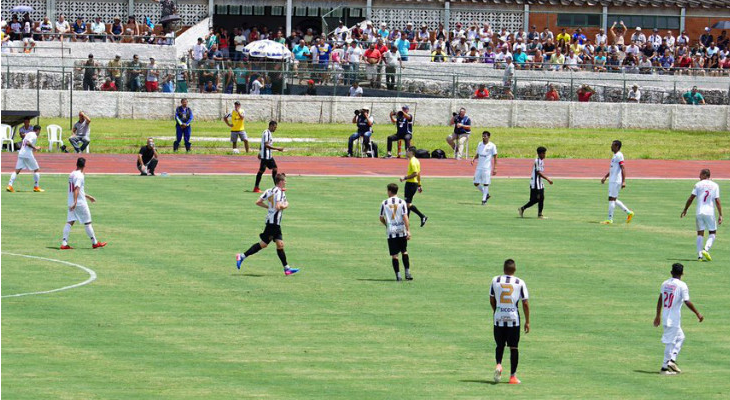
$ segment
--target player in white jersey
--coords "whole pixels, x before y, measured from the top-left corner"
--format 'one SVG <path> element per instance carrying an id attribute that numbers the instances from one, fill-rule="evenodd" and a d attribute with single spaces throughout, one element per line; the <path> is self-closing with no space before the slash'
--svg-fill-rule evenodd
<path id="1" fill-rule="evenodd" d="M 392 259 L 392 264 L 396 277 L 396 281 L 402 281 L 400 272 L 398 254 L 402 254 L 403 263 L 405 270 L 405 280 L 413 280 L 410 270 L 409 256 L 407 249 L 407 241 L 411 239 L 410 232 L 410 225 L 408 214 L 407 204 L 404 200 L 397 197 L 398 185 L 393 183 L 387 185 L 388 198 L 382 202 L 380 212 L 380 221 L 386 228 L 386 233 L 388 240 L 389 253 Z"/>
<path id="2" fill-rule="evenodd" d="M 285 275 L 292 275 L 300 270 L 297 268 L 292 268 L 288 265 L 284 248 L 283 236 L 281 229 L 281 224 L 283 212 L 289 205 L 285 194 L 286 178 L 286 174 L 277 174 L 274 180 L 276 186 L 265 191 L 259 198 L 256 203 L 257 206 L 267 209 L 267 214 L 265 227 L 263 232 L 259 236 L 261 240 L 253 245 L 245 252 L 236 254 L 236 265 L 239 270 L 243 261 L 248 257 L 267 247 L 272 240 L 275 242 L 277 249 L 277 254 L 283 266 Z"/>
<path id="3" fill-rule="evenodd" d="M 263 132 L 258 157 L 260 160 L 260 166 L 256 176 L 255 186 L 253 190 L 254 193 L 261 193 L 259 186 L 263 174 L 267 168 L 272 170 L 272 178 L 275 182 L 278 171 L 277 166 L 272 154 L 273 150 L 284 152 L 284 147 L 273 147 L 273 134 L 276 130 L 278 125 L 277 122 L 273 120 L 269 122 L 268 129 Z"/>
<path id="4" fill-rule="evenodd" d="M 528 300 L 529 296 L 525 282 L 515 276 L 516 268 L 514 260 L 508 258 L 504 263 L 504 274 L 493 278 L 490 290 L 490 304 L 494 314 L 494 336 L 496 344 L 496 365 L 494 376 L 495 383 L 500 381 L 502 372 L 502 361 L 505 345 L 510 346 L 510 353 L 511 371 L 509 383 L 514 384 L 521 383 L 516 374 L 519 359 L 518 346 L 520 335 L 520 325 L 519 302 L 522 301 L 525 320 L 524 328 L 526 335 L 530 330 L 530 312 Z"/>
<path id="5" fill-rule="evenodd" d="M 618 205 L 623 211 L 627 213 L 627 223 L 631 222 L 634 216 L 634 212 L 629 209 L 618 199 L 619 191 L 626 187 L 625 181 L 626 175 L 624 163 L 624 157 L 621 151 L 622 143 L 618 140 L 613 140 L 611 148 L 614 154 L 611 160 L 611 164 L 609 172 L 602 178 L 601 182 L 603 185 L 608 178 L 609 184 L 609 189 L 608 200 L 609 204 L 608 211 L 608 218 L 600 223 L 605 224 L 612 224 L 615 206 Z"/>
<path id="6" fill-rule="evenodd" d="M 722 223 L 723 220 L 719 186 L 714 182 L 710 180 L 710 169 L 703 169 L 700 173 L 700 181 L 696 183 L 693 190 L 686 203 L 680 217 L 684 217 L 693 201 L 696 197 L 698 199 L 696 211 L 696 225 L 697 235 L 696 242 L 698 257 L 699 261 L 705 260 L 711 262 L 712 258 L 709 252 L 714 242 L 716 235 L 717 225 Z M 708 238 L 703 248 L 704 232 L 706 228 L 709 232 Z M 715 219 L 715 205 L 717 208 L 719 216 L 717 222 Z"/>
<path id="7" fill-rule="evenodd" d="M 671 272 L 672 277 L 662 283 L 656 309 L 656 315 L 653 323 L 656 328 L 662 323 L 664 332 L 662 337 L 662 341 L 665 345 L 664 357 L 660 373 L 664 375 L 673 375 L 682 372 L 675 361 L 681 349 L 685 336 L 681 328 L 681 312 L 682 304 L 686 304 L 689 309 L 694 312 L 700 323 L 704 320 L 703 315 L 699 313 L 690 300 L 687 284 L 681 280 L 683 273 L 683 265 L 679 263 L 674 263 Z"/>
<path id="8" fill-rule="evenodd" d="M 6 190 L 9 192 L 15 192 L 13 185 L 18 175 L 23 168 L 33 171 L 34 175 L 34 192 L 44 192 L 44 190 L 39 187 L 40 169 L 36 160 L 33 154 L 34 151 L 38 151 L 40 149 L 36 145 L 37 139 L 41 129 L 40 125 L 35 125 L 32 131 L 26 133 L 22 141 L 21 147 L 19 151 L 15 170 L 11 176 Z"/>
<path id="9" fill-rule="evenodd" d="M 547 149 L 543 146 L 537 147 L 537 157 L 534 161 L 533 166 L 530 183 L 530 201 L 523 206 L 518 208 L 519 217 L 523 217 L 524 210 L 538 203 L 538 218 L 542 219 L 545 218 L 543 214 L 544 198 L 544 185 L 541 179 L 545 179 L 550 185 L 554 184 L 552 180 L 544 174 L 544 161 Z"/>
<path id="10" fill-rule="evenodd" d="M 491 182 L 491 176 L 496 175 L 497 155 L 497 148 L 495 144 L 490 142 L 491 133 L 488 131 L 483 131 L 482 136 L 482 142 L 479 143 L 474 157 L 471 162 L 472 166 L 478 160 L 473 182 L 475 187 L 482 192 L 482 205 L 485 205 L 490 197 L 489 192 L 489 186 Z"/>
<path id="11" fill-rule="evenodd" d="M 85 167 L 86 159 L 80 156 L 76 163 L 76 170 L 69 175 L 68 192 L 68 205 L 67 222 L 63 230 L 62 243 L 60 249 L 65 251 L 73 248 L 67 244 L 72 225 L 77 221 L 85 225 L 85 230 L 92 242 L 92 248 L 96 249 L 107 245 L 107 243 L 98 241 L 93 230 L 90 212 L 87 200 L 93 203 L 97 200 L 94 197 L 85 193 L 85 177 L 83 172 Z"/>

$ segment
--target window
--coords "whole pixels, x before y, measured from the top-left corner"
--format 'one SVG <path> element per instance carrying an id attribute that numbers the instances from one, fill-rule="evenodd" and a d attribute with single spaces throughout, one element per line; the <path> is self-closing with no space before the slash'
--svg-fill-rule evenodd
<path id="1" fill-rule="evenodd" d="M 253 6 L 249 6 L 243 5 L 245 6 L 240 6 L 242 7 L 241 11 L 241 15 L 253 15 Z"/>
<path id="2" fill-rule="evenodd" d="M 254 15 L 261 16 L 265 15 L 265 7 L 263 6 L 254 6 Z"/>
<path id="3" fill-rule="evenodd" d="M 228 14 L 228 6 L 224 5 L 216 5 L 215 8 L 215 13 L 220 15 L 224 15 Z"/>
<path id="4" fill-rule="evenodd" d="M 349 16 L 352 17 L 358 18 L 362 16 L 362 9 L 358 8 L 350 8 L 349 11 Z"/>
<path id="5" fill-rule="evenodd" d="M 680 23 L 680 18 L 672 16 L 649 16 L 615 15 L 609 15 L 608 22 L 609 28 L 615 21 L 618 25 L 622 20 L 628 29 L 633 29 L 637 27 L 642 27 L 642 29 L 651 29 L 655 28 L 660 29 L 672 29 L 676 30 L 679 29 Z"/>
<path id="6" fill-rule="evenodd" d="M 271 9 L 271 15 L 274 16 L 280 16 L 284 15 L 284 7 L 282 6 L 272 6 Z"/>
<path id="7" fill-rule="evenodd" d="M 601 14 L 570 14 L 558 14 L 557 25 L 563 27 L 599 27 L 601 24 Z"/>
<path id="8" fill-rule="evenodd" d="M 307 7 L 307 16 L 314 17 L 319 16 L 319 8 L 317 7 Z"/>
<path id="9" fill-rule="evenodd" d="M 295 7 L 294 11 L 294 15 L 302 17 L 302 16 L 306 16 L 306 11 L 307 11 L 306 7 Z"/>
<path id="10" fill-rule="evenodd" d="M 241 6 L 239 5 L 231 5 L 229 6 L 228 7 L 228 14 L 231 15 L 241 15 Z"/>

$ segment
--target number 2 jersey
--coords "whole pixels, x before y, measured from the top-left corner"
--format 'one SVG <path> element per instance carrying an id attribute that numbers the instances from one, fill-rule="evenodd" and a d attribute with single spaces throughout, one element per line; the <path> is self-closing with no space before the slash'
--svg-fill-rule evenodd
<path id="1" fill-rule="evenodd" d="M 690 300 L 689 296 L 688 287 L 685 282 L 675 278 L 670 278 L 662 283 L 660 291 L 662 306 L 662 317 L 664 326 L 671 327 L 680 326 L 681 320 L 681 310 L 682 306 L 685 302 Z"/>
<path id="2" fill-rule="evenodd" d="M 283 210 L 278 210 L 277 205 L 281 202 L 286 201 L 286 196 L 284 192 L 278 187 L 273 187 L 273 188 L 266 190 L 260 197 L 264 202 L 268 204 L 268 211 L 266 219 L 266 224 L 280 225 L 282 218 L 283 214 Z"/>
<path id="3" fill-rule="evenodd" d="M 720 190 L 718 184 L 708 179 L 704 179 L 696 183 L 692 192 L 697 198 L 697 202 L 696 215 L 706 215 L 715 217 L 715 199 L 720 198 Z"/>
<path id="4" fill-rule="evenodd" d="M 490 291 L 490 296 L 495 298 L 496 302 L 496 309 L 494 313 L 494 325 L 502 327 L 520 327 L 520 316 L 518 306 L 520 300 L 527 300 L 529 297 L 526 285 L 524 281 L 514 276 L 505 275 L 501 275 L 493 278 Z"/>

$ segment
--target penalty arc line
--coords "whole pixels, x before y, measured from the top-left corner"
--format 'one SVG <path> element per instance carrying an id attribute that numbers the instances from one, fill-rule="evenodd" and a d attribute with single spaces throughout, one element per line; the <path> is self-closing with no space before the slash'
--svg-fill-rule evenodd
<path id="1" fill-rule="evenodd" d="M 41 260 L 63 264 L 81 269 L 89 274 L 89 278 L 82 282 L 72 285 L 50 290 L 44 291 L 32 292 L 0 296 L 3 298 L 19 297 L 31 295 L 37 295 L 46 294 L 68 290 L 86 285 L 96 280 L 97 274 L 91 269 L 81 265 L 65 261 L 48 258 L 29 255 L 5 252 L 0 253 L 6 255 L 22 257 Z"/>

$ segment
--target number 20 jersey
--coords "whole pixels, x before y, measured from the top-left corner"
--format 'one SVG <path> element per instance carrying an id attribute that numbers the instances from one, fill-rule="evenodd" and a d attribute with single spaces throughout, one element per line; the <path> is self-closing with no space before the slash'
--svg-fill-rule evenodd
<path id="1" fill-rule="evenodd" d="M 662 283 L 660 291 L 660 295 L 662 296 L 662 314 L 664 326 L 671 327 L 680 326 L 681 320 L 681 310 L 683 303 L 690 300 L 689 296 L 688 287 L 685 282 L 675 278 L 670 278 Z"/>
<path id="2" fill-rule="evenodd" d="M 494 325 L 502 327 L 520 327 L 520 315 L 518 309 L 519 300 L 527 300 L 529 297 L 527 288 L 524 281 L 514 276 L 505 275 L 501 275 L 493 278 L 490 291 L 490 296 L 495 298 L 496 302 L 496 309 L 494 313 Z"/>

